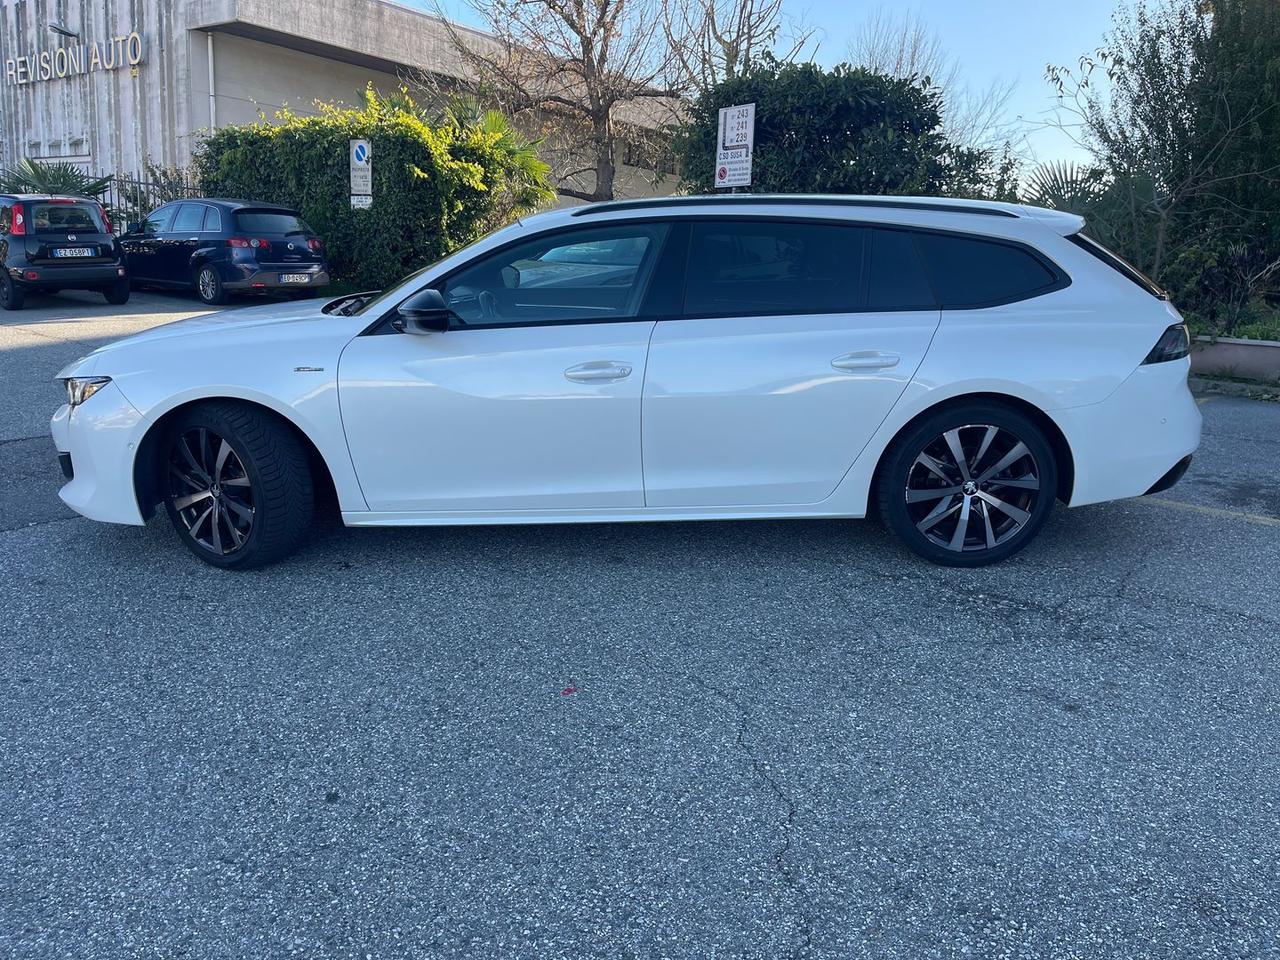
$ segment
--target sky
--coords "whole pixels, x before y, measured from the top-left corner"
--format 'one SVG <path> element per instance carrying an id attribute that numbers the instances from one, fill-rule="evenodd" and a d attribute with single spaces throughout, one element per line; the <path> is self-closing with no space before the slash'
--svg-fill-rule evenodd
<path id="1" fill-rule="evenodd" d="M 1102 41 L 1118 3 L 1129 0 L 916 0 L 907 3 L 853 0 L 784 0 L 784 11 L 817 29 L 820 40 L 814 59 L 826 67 L 847 59 L 850 39 L 876 10 L 893 15 L 909 11 L 939 35 L 949 52 L 960 62 L 962 79 L 974 90 L 986 89 L 994 80 L 1013 84 L 1006 119 L 1026 134 L 1019 148 L 1030 164 L 1053 160 L 1083 161 L 1088 157 L 1067 132 L 1053 125 L 1059 117 L 1066 123 L 1070 118 L 1055 111 L 1056 96 L 1044 77 L 1046 64 L 1075 65 L 1080 55 L 1095 50 Z M 476 24 L 477 19 L 465 0 L 441 0 L 447 15 L 462 22 Z M 406 0 L 415 5 L 433 9 L 433 0 Z"/>

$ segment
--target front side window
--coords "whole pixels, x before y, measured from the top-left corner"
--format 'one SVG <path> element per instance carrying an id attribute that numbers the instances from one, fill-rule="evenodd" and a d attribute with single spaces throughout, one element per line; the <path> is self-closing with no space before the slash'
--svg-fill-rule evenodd
<path id="1" fill-rule="evenodd" d="M 1010 302 L 1034 296 L 1056 286 L 1057 277 L 1043 262 L 1026 250 L 1006 243 L 964 236 L 921 232 L 915 236 L 942 308 L 969 308 Z"/>
<path id="2" fill-rule="evenodd" d="M 684 307 L 687 316 L 729 316 L 850 312 L 857 309 L 865 230 L 837 224 L 801 223 L 773 220 L 741 221 L 729 220 L 694 223 L 692 231 Z"/>
<path id="3" fill-rule="evenodd" d="M 142 232 L 146 235 L 154 235 L 167 232 L 175 211 L 175 207 L 162 207 L 149 215 L 143 223 L 143 228 Z"/>
<path id="4" fill-rule="evenodd" d="M 204 215 L 204 205 L 187 203 L 180 207 L 172 228 L 174 232 L 196 232 L 202 228 Z"/>
<path id="5" fill-rule="evenodd" d="M 613 227 L 563 232 L 533 240 L 490 255 L 450 276 L 440 288 L 447 304 L 466 326 L 626 319 L 638 316 L 649 277 L 669 227 L 663 224 L 626 224 Z"/>

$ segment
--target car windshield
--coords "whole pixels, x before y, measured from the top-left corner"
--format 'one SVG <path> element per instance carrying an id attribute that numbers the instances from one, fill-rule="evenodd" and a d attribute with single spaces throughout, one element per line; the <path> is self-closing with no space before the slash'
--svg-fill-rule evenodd
<path id="1" fill-rule="evenodd" d="M 97 204 L 83 203 L 51 202 L 28 203 L 28 213 L 34 232 L 38 234 L 44 233 L 65 234 L 80 232 L 87 233 L 100 233 L 106 231 Z"/>
<path id="2" fill-rule="evenodd" d="M 286 235 L 313 232 L 307 223 L 295 214 L 281 211 L 237 211 L 234 215 L 237 232 L 253 234 L 269 234 Z"/>

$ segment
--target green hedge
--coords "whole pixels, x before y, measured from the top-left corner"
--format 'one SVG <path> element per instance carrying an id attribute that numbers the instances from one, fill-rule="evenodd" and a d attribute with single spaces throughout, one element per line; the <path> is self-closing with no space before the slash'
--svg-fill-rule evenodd
<path id="1" fill-rule="evenodd" d="M 221 128 L 208 135 L 196 152 L 194 167 L 203 194 L 285 204 L 298 210 L 325 242 L 334 278 L 365 290 L 386 287 L 408 273 L 442 257 L 503 222 L 553 198 L 546 165 L 532 158 L 530 145 L 519 142 L 501 119 L 488 116 L 478 123 L 461 123 L 450 113 L 433 125 L 406 95 L 383 99 L 370 88 L 361 109 L 322 105 L 319 116 L 299 116 L 284 110 L 269 121 Z M 349 189 L 348 140 L 367 138 L 373 147 L 373 202 L 370 210 L 352 210 Z"/>

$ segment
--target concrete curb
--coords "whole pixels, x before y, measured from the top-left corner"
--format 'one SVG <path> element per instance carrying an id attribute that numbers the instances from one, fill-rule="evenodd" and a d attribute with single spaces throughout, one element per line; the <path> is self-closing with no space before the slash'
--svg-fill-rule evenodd
<path id="1" fill-rule="evenodd" d="M 1259 383 L 1191 376 L 1188 382 L 1193 393 L 1199 395 L 1218 395 L 1233 396 L 1280 403 L 1280 387 Z"/>

